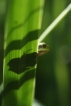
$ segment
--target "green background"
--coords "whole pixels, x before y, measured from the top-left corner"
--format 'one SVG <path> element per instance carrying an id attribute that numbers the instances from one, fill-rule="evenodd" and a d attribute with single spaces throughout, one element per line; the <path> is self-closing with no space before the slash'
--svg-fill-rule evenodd
<path id="1" fill-rule="evenodd" d="M 49 53 L 48 53 L 43 56 L 38 58 L 37 64 L 36 77 L 36 83 L 35 94 L 35 98 L 42 102 L 45 106 L 71 106 L 71 12 L 68 13 L 68 14 L 55 28 L 44 40 L 50 47 L 50 49 Z M 40 35 L 53 21 L 69 4 L 71 1 L 69 0 L 45 0 L 42 23 L 42 26 L 40 31 Z M 6 0 L 0 0 L 0 79 L 2 79 L 2 77 L 3 71 L 2 73 L 3 67 L 2 68 L 3 64 L 3 48 L 4 40 L 3 42 L 4 36 L 4 24 L 5 18 L 4 20 L 5 12 L 5 6 Z M 0 85 L 2 82 L 2 80 L 0 80 Z"/>
<path id="2" fill-rule="evenodd" d="M 66 17 L 62 20 L 61 21 L 53 30 L 44 40 L 50 47 L 50 52 L 41 57 L 39 57 L 38 62 L 36 74 L 36 88 L 35 95 L 36 99 L 40 100 L 46 106 L 71 106 L 71 12 L 69 12 Z M 71 1 L 69 0 L 45 0 L 44 10 L 43 15 L 42 26 L 40 34 L 41 36 L 41 34 L 53 21 L 69 4 Z"/>

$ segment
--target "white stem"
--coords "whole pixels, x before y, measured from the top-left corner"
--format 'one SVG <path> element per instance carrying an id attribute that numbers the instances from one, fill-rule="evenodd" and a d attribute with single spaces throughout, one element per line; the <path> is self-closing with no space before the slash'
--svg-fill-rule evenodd
<path id="1" fill-rule="evenodd" d="M 71 9 L 71 2 L 62 13 L 51 23 L 47 29 L 43 32 L 39 38 L 38 42 L 41 42 L 53 29 L 62 19 L 66 16 Z"/>

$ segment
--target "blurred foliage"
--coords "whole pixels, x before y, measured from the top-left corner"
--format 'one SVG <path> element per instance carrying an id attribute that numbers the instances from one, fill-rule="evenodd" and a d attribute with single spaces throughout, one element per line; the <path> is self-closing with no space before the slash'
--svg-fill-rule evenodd
<path id="1" fill-rule="evenodd" d="M 50 49 L 49 53 L 48 53 L 43 56 L 38 58 L 38 62 L 36 76 L 36 86 L 35 95 L 36 99 L 40 100 L 45 106 L 71 106 L 71 73 L 71 11 L 55 28 L 46 38 L 44 41 L 45 42 L 50 46 Z M 42 27 L 40 32 L 40 36 L 41 34 L 53 21 L 70 3 L 71 1 L 69 0 L 58 0 L 60 1 L 54 0 L 45 0 L 44 10 L 42 23 Z"/>
<path id="2" fill-rule="evenodd" d="M 38 62 L 36 76 L 36 84 L 35 95 L 36 99 L 37 99 L 42 102 L 45 106 L 71 106 L 71 13 L 69 13 L 56 27 L 46 38 L 44 41 L 45 42 L 50 46 L 50 50 L 48 54 L 46 54 L 43 56 L 38 58 Z M 44 10 L 42 23 L 42 27 L 40 32 L 40 36 L 41 34 L 53 21 L 69 4 L 71 1 L 69 0 L 45 0 Z M 0 13 L 0 77 L 1 75 L 0 80 L 2 76 L 2 65 L 3 47 L 3 39 L 4 19 L 4 10 L 2 10 L 3 12 Z M 4 0 L 0 0 L 0 2 L 2 1 Z M 5 5 L 4 3 L 3 6 Z M 1 79 L 0 82 L 1 84 Z M 4 7 L 3 9 L 5 9 Z"/>
<path id="3" fill-rule="evenodd" d="M 4 38 L 4 22 L 5 18 L 4 20 L 5 13 L 6 1 L 4 0 L 0 0 L 0 85 L 2 82 L 3 77 L 2 79 L 3 75 L 3 52 Z"/>

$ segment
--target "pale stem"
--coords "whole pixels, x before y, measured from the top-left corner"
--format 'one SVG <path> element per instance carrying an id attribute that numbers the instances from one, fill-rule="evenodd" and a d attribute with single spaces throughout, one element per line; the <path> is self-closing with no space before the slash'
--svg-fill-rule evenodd
<path id="1" fill-rule="evenodd" d="M 51 23 L 47 29 L 43 32 L 39 38 L 38 42 L 40 42 L 50 33 L 61 20 L 66 16 L 71 9 L 71 3 L 70 3 L 59 16 Z"/>

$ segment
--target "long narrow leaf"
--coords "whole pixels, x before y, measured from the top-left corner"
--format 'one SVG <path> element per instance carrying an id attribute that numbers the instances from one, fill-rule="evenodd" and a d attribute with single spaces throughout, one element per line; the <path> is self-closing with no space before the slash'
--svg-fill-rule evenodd
<path id="1" fill-rule="evenodd" d="M 33 99 L 34 95 L 35 76 L 35 70 L 37 51 L 37 46 L 38 36 L 41 24 L 42 12 L 43 6 L 43 2 L 44 0 L 12 0 L 8 1 L 8 4 L 6 16 L 5 31 L 4 48 L 5 52 L 4 59 L 4 68 L 3 85 L 3 93 L 2 91 L 3 96 L 3 100 L 2 105 L 5 106 L 31 106 L 32 104 Z"/>

